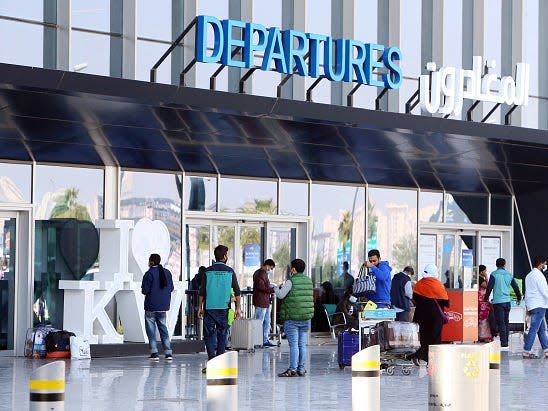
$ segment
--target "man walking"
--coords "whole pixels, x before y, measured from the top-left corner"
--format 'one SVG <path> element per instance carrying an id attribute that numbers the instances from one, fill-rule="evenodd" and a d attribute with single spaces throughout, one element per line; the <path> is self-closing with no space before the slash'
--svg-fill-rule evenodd
<path id="1" fill-rule="evenodd" d="M 527 310 L 530 312 L 531 318 L 530 326 L 524 342 L 523 358 L 538 358 L 538 355 L 532 351 L 533 343 L 537 335 L 543 351 L 544 358 L 548 358 L 548 337 L 546 331 L 545 313 L 548 306 L 548 286 L 542 272 L 546 265 L 546 258 L 541 256 L 536 256 L 533 260 L 534 269 L 525 277 L 525 301 Z"/>
<path id="2" fill-rule="evenodd" d="M 276 345 L 270 342 L 269 337 L 271 313 L 270 302 L 271 296 L 274 292 L 273 287 L 270 287 L 269 275 L 271 275 L 272 271 L 275 267 L 275 262 L 271 259 L 266 259 L 261 267 L 253 273 L 253 304 L 255 307 L 255 319 L 261 320 L 263 328 L 263 347 L 272 347 Z"/>
<path id="3" fill-rule="evenodd" d="M 158 327 L 166 361 L 172 361 L 172 352 L 168 330 L 166 324 L 166 313 L 170 308 L 171 294 L 174 288 L 171 272 L 160 265 L 161 259 L 159 254 L 151 254 L 149 258 L 149 270 L 144 274 L 141 287 L 143 296 L 145 295 L 144 305 L 145 315 L 145 328 L 149 343 L 150 354 L 149 359 L 156 362 L 159 361 L 156 336 L 156 327 Z"/>
<path id="4" fill-rule="evenodd" d="M 403 321 L 408 322 L 409 318 L 410 310 L 412 306 L 411 300 L 413 292 L 412 287 L 411 278 L 414 274 L 414 269 L 408 265 L 403 271 L 394 275 L 391 282 L 390 296 L 391 304 L 396 308 L 396 321 Z"/>
<path id="5" fill-rule="evenodd" d="M 223 245 L 218 245 L 214 250 L 214 254 L 216 262 L 211 266 L 206 269 L 202 282 L 199 294 L 198 313 L 198 317 L 204 319 L 204 339 L 209 360 L 225 352 L 226 346 L 228 326 L 228 312 L 231 296 L 231 289 L 233 289 L 235 298 L 235 319 L 241 318 L 240 303 L 240 290 L 237 278 L 233 269 L 226 264 L 227 260 L 228 248 Z M 206 373 L 206 367 L 201 371 Z"/>
<path id="6" fill-rule="evenodd" d="M 494 313 L 500 337 L 501 350 L 508 351 L 509 327 L 509 315 L 511 306 L 509 288 L 512 287 L 516 295 L 518 304 L 520 303 L 522 297 L 518 285 L 514 279 L 513 274 L 505 270 L 506 262 L 504 258 L 497 258 L 496 263 L 497 269 L 491 273 L 485 294 L 484 301 L 489 301 L 490 292 L 493 291 L 493 297 L 492 301 Z"/>

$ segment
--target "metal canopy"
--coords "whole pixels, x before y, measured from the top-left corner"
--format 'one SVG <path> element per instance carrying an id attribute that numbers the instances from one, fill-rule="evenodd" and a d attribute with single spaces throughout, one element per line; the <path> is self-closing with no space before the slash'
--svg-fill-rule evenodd
<path id="1" fill-rule="evenodd" d="M 126 168 L 163 170 L 168 172 L 211 173 L 234 176 L 310 180 L 317 182 L 359 183 L 465 192 L 504 194 L 543 189 L 548 165 L 548 131 L 392 113 L 157 84 L 75 73 L 0 64 L 2 83 L 0 87 L 0 158 L 6 160 L 64 163 L 95 166 L 116 165 Z"/>

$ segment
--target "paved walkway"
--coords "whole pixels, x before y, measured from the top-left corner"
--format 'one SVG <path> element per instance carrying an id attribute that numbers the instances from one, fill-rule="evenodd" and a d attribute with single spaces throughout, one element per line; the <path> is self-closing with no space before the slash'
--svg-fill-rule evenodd
<path id="1" fill-rule="evenodd" d="M 65 410 L 116 410 L 120 411 L 141 410 L 206 410 L 206 380 L 200 369 L 206 363 L 206 354 L 176 355 L 172 363 L 150 363 L 146 358 L 132 357 L 78 361 L 67 361 Z M 288 367 L 288 348 L 285 340 L 280 348 L 259 349 L 255 353 L 239 352 L 239 410 L 351 410 L 351 368 L 339 369 L 335 343 L 327 337 L 312 337 L 309 349 L 310 359 L 307 367 L 310 374 L 303 378 L 280 378 L 276 375 Z M 548 359 L 522 360 L 519 341 L 514 341 L 511 352 L 502 352 L 501 375 L 501 410 L 548 410 Z M 414 368 L 410 376 L 403 376 L 399 370 L 394 376 L 381 375 L 382 410 L 427 410 L 428 379 L 426 367 Z M 32 370 L 46 363 L 46 360 L 34 360 L 22 358 L 0 357 L 0 410 L 25 410 L 29 407 L 27 383 Z"/>

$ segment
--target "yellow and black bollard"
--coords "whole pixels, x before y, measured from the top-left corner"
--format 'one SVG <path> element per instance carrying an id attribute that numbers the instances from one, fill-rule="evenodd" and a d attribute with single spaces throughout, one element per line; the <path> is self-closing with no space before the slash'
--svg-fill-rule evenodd
<path id="1" fill-rule="evenodd" d="M 207 411 L 236 411 L 238 408 L 238 387 L 237 383 L 238 375 L 238 355 L 237 351 L 229 351 L 208 361 L 206 373 L 207 385 Z"/>
<path id="2" fill-rule="evenodd" d="M 352 411 L 380 411 L 380 348 L 378 344 L 364 349 L 352 356 Z"/>
<path id="3" fill-rule="evenodd" d="M 30 403 L 30 411 L 40 411 L 44 410 L 57 411 L 64 410 L 65 394 L 65 363 L 62 361 L 56 361 L 40 367 L 32 373 L 29 381 Z"/>

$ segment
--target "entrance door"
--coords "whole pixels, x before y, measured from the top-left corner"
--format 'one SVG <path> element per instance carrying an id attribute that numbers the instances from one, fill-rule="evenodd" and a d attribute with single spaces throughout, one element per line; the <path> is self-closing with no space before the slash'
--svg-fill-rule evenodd
<path id="1" fill-rule="evenodd" d="M 16 328 L 15 325 L 16 290 L 17 272 L 16 257 L 17 253 L 17 240 L 16 236 L 17 228 L 17 220 L 16 213 L 0 212 L 0 313 L 0 353 L 4 352 L 12 354 L 14 349 L 15 338 L 14 337 Z"/>
<path id="2" fill-rule="evenodd" d="M 448 289 L 470 289 L 475 287 L 477 283 L 478 266 L 482 264 L 486 266 L 489 273 L 495 269 L 495 262 L 497 258 L 502 257 L 507 258 L 509 268 L 511 263 L 510 231 L 496 231 L 477 229 L 422 228 L 419 240 L 419 248 L 418 269 L 419 277 L 426 264 L 432 263 L 438 267 L 440 280 Z"/>

